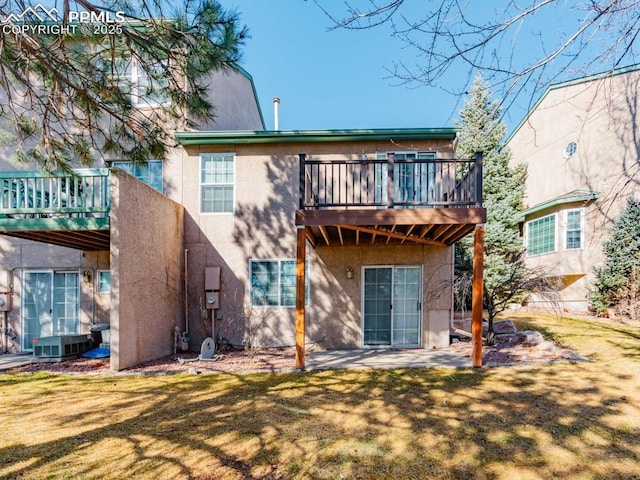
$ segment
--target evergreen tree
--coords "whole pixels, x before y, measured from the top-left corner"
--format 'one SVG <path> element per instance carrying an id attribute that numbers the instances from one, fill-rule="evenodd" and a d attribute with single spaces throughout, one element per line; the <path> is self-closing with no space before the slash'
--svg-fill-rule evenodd
<path id="1" fill-rule="evenodd" d="M 497 103 L 493 101 L 487 85 L 479 75 L 474 81 L 469 97 L 465 102 L 456 126 L 460 129 L 460 140 L 457 150 L 457 157 L 469 158 L 479 151 L 483 153 L 483 205 L 487 210 L 487 220 L 485 230 L 484 261 L 484 308 L 488 311 L 490 332 L 492 332 L 493 320 L 497 314 L 518 298 L 530 284 L 532 277 L 525 267 L 523 243 L 518 230 L 524 190 L 525 166 L 510 167 L 510 154 L 503 144 L 507 127 L 499 120 L 500 112 Z M 467 239 L 456 246 L 456 292 L 468 297 L 470 290 L 472 248 L 471 241 Z M 468 304 L 468 298 L 457 298 L 458 304 Z"/>
<path id="2" fill-rule="evenodd" d="M 97 4 L 84 0 L 68 0 L 58 5 L 60 10 L 39 4 L 35 6 L 24 0 L 10 0 L 0 5 L 3 33 L 0 43 L 0 140 L 14 152 L 14 161 L 49 171 L 70 168 L 73 164 L 92 165 L 98 156 L 136 161 L 163 157 L 174 144 L 171 129 L 183 129 L 213 118 L 213 107 L 208 99 L 207 84 L 210 72 L 232 66 L 240 57 L 240 46 L 248 31 L 239 24 L 237 13 L 225 11 L 216 0 L 189 1 L 177 4 L 161 2 L 118 0 Z M 80 11 L 94 19 L 83 22 L 78 20 Z M 48 19 L 58 16 L 54 26 Z"/>
<path id="3" fill-rule="evenodd" d="M 592 304 L 597 313 L 602 314 L 609 308 L 615 308 L 617 313 L 637 319 L 640 313 L 640 202 L 636 200 L 629 200 L 625 209 L 612 225 L 609 239 L 603 244 L 605 263 L 602 267 L 595 267 L 596 280 L 595 285 L 595 291 L 592 297 Z"/>

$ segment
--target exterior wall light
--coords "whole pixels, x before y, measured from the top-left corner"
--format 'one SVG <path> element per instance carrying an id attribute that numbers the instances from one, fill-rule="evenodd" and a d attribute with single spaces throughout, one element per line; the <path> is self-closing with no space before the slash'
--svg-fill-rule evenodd
<path id="1" fill-rule="evenodd" d="M 85 283 L 90 283 L 91 281 L 92 276 L 90 270 L 85 270 L 83 273 L 83 279 Z"/>
<path id="2" fill-rule="evenodd" d="M 346 270 L 346 278 L 349 279 L 353 279 L 353 268 L 351 267 L 347 267 Z"/>

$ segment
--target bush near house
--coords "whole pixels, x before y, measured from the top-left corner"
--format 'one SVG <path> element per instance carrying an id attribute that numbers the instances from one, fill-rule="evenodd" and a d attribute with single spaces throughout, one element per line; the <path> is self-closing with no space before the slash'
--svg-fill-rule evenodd
<path id="1" fill-rule="evenodd" d="M 594 310 L 599 314 L 603 314 L 613 309 L 614 314 L 629 317 L 635 320 L 640 319 L 640 202 L 636 200 L 629 200 L 625 209 L 617 220 L 615 220 L 611 228 L 609 240 L 604 243 L 605 264 L 601 267 L 595 267 L 596 276 L 595 291 L 591 299 Z"/>

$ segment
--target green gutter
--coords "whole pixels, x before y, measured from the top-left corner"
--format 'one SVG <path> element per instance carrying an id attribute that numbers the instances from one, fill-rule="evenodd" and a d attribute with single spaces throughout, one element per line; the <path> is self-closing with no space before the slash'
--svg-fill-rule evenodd
<path id="1" fill-rule="evenodd" d="M 538 107 L 541 103 L 551 91 L 558 89 L 576 85 L 600 79 L 619 75 L 640 70 L 640 64 L 635 64 L 633 65 L 603 72 L 580 78 L 566 81 L 551 85 L 544 92 L 519 123 L 510 135 L 506 139 L 505 144 L 507 145 L 518 131 L 526 122 L 530 116 Z"/>
<path id="2" fill-rule="evenodd" d="M 175 137 L 180 144 L 185 146 L 196 145 L 260 144 L 281 143 L 325 143 L 367 141 L 434 140 L 432 139 L 451 140 L 456 138 L 457 128 L 422 128 L 420 129 L 379 129 L 313 130 L 267 131 L 219 131 L 197 132 L 175 132 Z"/>
<path id="3" fill-rule="evenodd" d="M 542 203 L 521 212 L 522 217 L 526 217 L 538 212 L 562 205 L 572 203 L 585 203 L 599 198 L 599 194 L 596 192 L 587 192 L 579 194 L 577 191 L 575 195 L 569 195 L 555 198 Z"/>

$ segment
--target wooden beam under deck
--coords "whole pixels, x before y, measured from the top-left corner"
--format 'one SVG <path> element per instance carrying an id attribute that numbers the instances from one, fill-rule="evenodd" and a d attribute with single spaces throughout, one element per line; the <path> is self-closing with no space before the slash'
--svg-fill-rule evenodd
<path id="1" fill-rule="evenodd" d="M 363 226 L 343 225 L 338 225 L 339 228 L 351 230 L 372 234 L 372 245 L 376 235 L 385 236 L 389 239 L 409 240 L 415 243 L 442 247 L 447 246 L 443 243 L 437 242 L 413 236 L 409 236 L 393 231 L 380 228 L 381 227 L 375 228 Z M 385 244 L 389 244 L 388 240 Z"/>
<path id="2" fill-rule="evenodd" d="M 325 225 L 380 225 L 384 226 L 401 225 L 441 225 L 464 224 L 480 224 L 486 222 L 486 210 L 482 208 L 417 208 L 415 209 L 386 209 L 382 210 L 372 209 L 328 210 L 297 210 L 295 216 L 296 225 L 316 226 Z"/>

